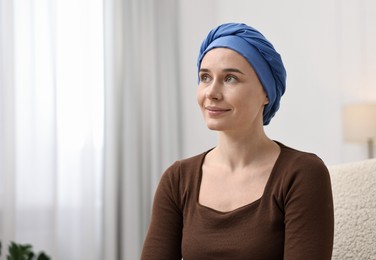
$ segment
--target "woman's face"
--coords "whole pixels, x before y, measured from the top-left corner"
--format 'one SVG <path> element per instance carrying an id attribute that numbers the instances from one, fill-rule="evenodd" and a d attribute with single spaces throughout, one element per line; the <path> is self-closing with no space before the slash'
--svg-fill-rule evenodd
<path id="1" fill-rule="evenodd" d="M 214 48 L 207 53 L 202 60 L 199 75 L 200 81 L 197 93 L 197 100 L 209 129 L 227 132 L 230 131 L 245 131 L 249 133 L 263 125 L 263 108 L 268 102 L 265 92 L 254 70 L 244 57 L 232 50 L 227 48 Z"/>

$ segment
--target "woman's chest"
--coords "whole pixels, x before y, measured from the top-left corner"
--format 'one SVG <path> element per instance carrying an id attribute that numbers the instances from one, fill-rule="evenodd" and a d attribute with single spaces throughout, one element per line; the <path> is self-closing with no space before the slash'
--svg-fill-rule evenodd
<path id="1" fill-rule="evenodd" d="M 198 204 L 196 205 L 196 209 L 191 211 L 184 219 L 183 235 L 182 242 L 182 252 L 184 260 L 197 259 L 203 259 L 207 260 L 214 259 L 218 260 L 223 259 L 283 259 L 284 237 L 284 223 L 283 216 L 276 207 L 268 213 L 263 210 L 270 211 L 259 200 L 251 204 L 245 206 L 229 213 L 222 213 Z"/>

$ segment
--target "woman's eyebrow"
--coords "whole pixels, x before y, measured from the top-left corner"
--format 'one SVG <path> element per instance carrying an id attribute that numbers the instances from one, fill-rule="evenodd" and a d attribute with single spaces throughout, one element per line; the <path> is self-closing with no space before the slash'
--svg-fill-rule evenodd
<path id="1" fill-rule="evenodd" d="M 222 71 L 227 72 L 235 72 L 245 75 L 243 72 L 238 69 L 234 68 L 227 68 Z"/>
<path id="2" fill-rule="evenodd" d="M 239 73 L 245 75 L 243 72 L 238 69 L 234 68 L 226 68 L 222 70 L 225 72 L 234 72 Z M 200 68 L 200 72 L 210 72 L 210 70 L 205 68 Z"/>
<path id="3" fill-rule="evenodd" d="M 200 68 L 200 71 L 198 72 L 209 72 L 209 69 L 204 68 Z"/>

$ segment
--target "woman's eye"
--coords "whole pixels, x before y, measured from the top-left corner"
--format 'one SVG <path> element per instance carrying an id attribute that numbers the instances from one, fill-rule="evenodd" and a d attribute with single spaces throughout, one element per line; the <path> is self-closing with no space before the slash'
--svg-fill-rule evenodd
<path id="1" fill-rule="evenodd" d="M 210 79 L 209 75 L 205 74 L 202 74 L 200 77 L 200 81 L 203 82 L 208 82 Z"/>
<path id="2" fill-rule="evenodd" d="M 231 75 L 230 75 L 225 78 L 225 82 L 231 83 L 236 81 L 237 79 L 235 76 Z"/>

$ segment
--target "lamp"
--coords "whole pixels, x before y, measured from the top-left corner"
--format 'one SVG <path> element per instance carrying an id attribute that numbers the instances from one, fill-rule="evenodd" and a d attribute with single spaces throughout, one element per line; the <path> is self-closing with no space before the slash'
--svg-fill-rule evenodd
<path id="1" fill-rule="evenodd" d="M 367 142 L 368 146 L 368 158 L 373 158 L 373 143 L 376 138 L 376 103 L 356 103 L 354 104 L 349 104 L 344 106 L 343 111 L 343 123 L 344 137 L 345 141 L 354 142 L 359 142 L 363 143 Z"/>

